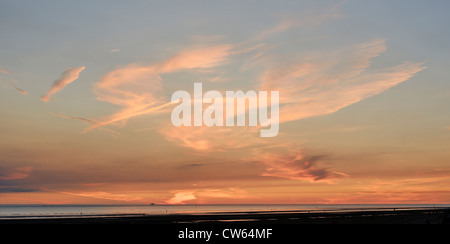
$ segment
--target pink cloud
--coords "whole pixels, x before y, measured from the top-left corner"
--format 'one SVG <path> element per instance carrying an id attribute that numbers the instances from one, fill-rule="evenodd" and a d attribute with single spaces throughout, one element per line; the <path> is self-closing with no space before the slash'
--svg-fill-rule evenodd
<path id="1" fill-rule="evenodd" d="M 286 122 L 315 116 L 331 114 L 343 108 L 385 91 L 409 79 L 425 68 L 421 63 L 406 62 L 400 65 L 375 71 L 368 70 L 372 59 L 386 50 L 385 40 L 381 39 L 376 40 L 358 45 L 354 48 L 331 52 L 318 53 L 308 56 L 301 62 L 269 69 L 260 76 L 261 90 L 271 90 L 280 91 L 280 102 L 283 106 L 280 110 L 280 122 Z"/>
<path id="2" fill-rule="evenodd" d="M 63 72 L 60 78 L 54 82 L 51 88 L 47 93 L 47 94 L 40 98 L 45 102 L 48 102 L 52 96 L 56 93 L 61 90 L 69 84 L 73 82 L 79 78 L 79 74 L 86 68 L 83 65 L 82 67 L 78 67 L 70 68 Z"/>
<path id="3" fill-rule="evenodd" d="M 97 95 L 99 100 L 114 104 L 122 107 L 122 109 L 106 118 L 102 119 L 96 124 L 86 129 L 86 131 L 118 122 L 125 121 L 130 118 L 138 116 L 161 111 L 172 105 L 163 94 L 163 88 L 160 75 L 168 73 L 177 72 L 188 70 L 207 69 L 217 66 L 224 62 L 231 51 L 233 45 L 219 45 L 217 46 L 205 47 L 182 50 L 171 58 L 153 65 L 140 65 L 134 64 L 119 68 L 108 73 L 96 84 L 94 91 Z"/>
<path id="4" fill-rule="evenodd" d="M 26 167 L 20 167 L 20 168 L 1 170 L 4 172 L 0 172 L 0 179 L 3 180 L 15 180 L 28 178 L 32 170 L 32 167 L 28 166 Z"/>

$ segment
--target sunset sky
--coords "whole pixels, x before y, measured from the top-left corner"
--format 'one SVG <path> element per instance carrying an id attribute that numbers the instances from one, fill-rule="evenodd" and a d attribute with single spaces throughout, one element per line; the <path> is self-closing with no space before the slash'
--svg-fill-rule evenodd
<path id="1" fill-rule="evenodd" d="M 317 0 L 279 1 L 252 0 L 244 1 L 120 1 L 92 0 L 68 1 L 0 0 L 0 204 L 200 204 L 342 204 L 387 203 L 391 204 L 450 203 L 450 34 L 448 30 L 450 2 L 445 0 L 425 1 L 420 0 L 336 1 Z M 259 127 L 174 127 L 171 122 L 171 95 L 180 89 L 192 93 L 196 82 L 203 83 L 203 91 L 280 91 L 280 122 L 278 137 L 260 138 Z"/>

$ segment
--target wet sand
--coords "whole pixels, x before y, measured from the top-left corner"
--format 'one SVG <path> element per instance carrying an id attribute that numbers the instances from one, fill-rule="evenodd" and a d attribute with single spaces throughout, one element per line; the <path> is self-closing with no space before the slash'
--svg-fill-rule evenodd
<path id="1" fill-rule="evenodd" d="M 201 214 L 176 214 L 154 215 L 135 214 L 107 215 L 98 216 L 94 215 L 70 215 L 60 216 L 18 217 L 0 218 L 0 224 L 178 224 L 188 224 L 192 223 L 207 224 L 450 224 L 450 209 L 390 209 L 386 210 L 382 209 L 377 210 L 363 210 L 317 211 L 282 211 L 244 212 Z"/>

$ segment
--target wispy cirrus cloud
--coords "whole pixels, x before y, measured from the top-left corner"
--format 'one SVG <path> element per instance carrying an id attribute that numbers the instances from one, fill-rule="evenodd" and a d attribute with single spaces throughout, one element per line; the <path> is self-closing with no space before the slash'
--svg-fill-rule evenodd
<path id="1" fill-rule="evenodd" d="M 159 111 L 171 105 L 163 95 L 162 74 L 184 71 L 212 71 L 211 69 L 217 67 L 222 64 L 232 55 L 236 55 L 256 51 L 256 52 L 245 65 L 244 70 L 256 65 L 261 64 L 260 58 L 267 50 L 267 45 L 260 42 L 264 39 L 272 35 L 289 30 L 295 27 L 309 27 L 318 25 L 341 16 L 338 6 L 333 6 L 332 8 L 319 14 L 311 14 L 305 15 L 301 18 L 292 16 L 284 16 L 281 22 L 274 27 L 263 31 L 256 37 L 238 45 L 227 44 L 189 48 L 180 51 L 172 57 L 168 59 L 152 65 L 131 64 L 114 70 L 105 75 L 95 86 L 94 91 L 97 95 L 98 100 L 104 101 L 122 107 L 119 111 L 105 118 L 99 119 L 97 123 L 88 127 L 85 131 L 120 122 L 124 123 L 130 118 Z M 222 70 L 218 74 L 209 79 L 213 82 L 226 79 Z M 215 42 L 219 39 L 214 38 Z"/>
<path id="2" fill-rule="evenodd" d="M 53 112 L 50 114 L 52 114 L 58 117 L 68 119 L 82 121 L 92 125 L 97 125 L 98 123 L 98 122 L 85 118 L 79 117 L 69 116 L 58 113 Z M 110 133 L 114 136 L 119 135 L 119 133 L 110 129 L 106 128 L 101 128 L 101 129 L 106 131 Z"/>
<path id="3" fill-rule="evenodd" d="M 238 149 L 256 145 L 261 145 L 265 142 L 258 136 L 259 129 L 252 127 L 240 127 L 236 128 L 224 127 L 208 127 L 204 126 L 200 127 L 179 127 L 167 126 L 161 128 L 159 131 L 166 139 L 182 146 L 188 148 L 201 152 L 211 152 L 224 151 L 232 149 Z"/>
<path id="4" fill-rule="evenodd" d="M 6 83 L 6 84 L 18 92 L 19 94 L 24 95 L 28 95 L 29 93 L 29 92 L 16 86 L 9 83 Z"/>
<path id="5" fill-rule="evenodd" d="M 28 91 L 26 91 L 22 89 L 15 86 L 12 86 L 17 92 L 23 95 L 28 95 L 29 94 Z"/>
<path id="6" fill-rule="evenodd" d="M 70 68 L 63 72 L 60 78 L 54 82 L 50 90 L 43 96 L 41 98 L 44 102 L 48 102 L 53 95 L 61 90 L 69 84 L 73 82 L 79 78 L 79 74 L 85 69 L 85 65 L 81 67 L 76 67 Z"/>
<path id="7" fill-rule="evenodd" d="M 306 60 L 292 64 L 280 65 L 275 68 L 270 68 L 260 76 L 261 89 L 280 91 L 280 102 L 283 106 L 280 111 L 280 122 L 287 122 L 315 116 L 331 114 L 343 108 L 385 91 L 401 83 L 406 81 L 425 68 L 422 63 L 406 62 L 400 65 L 375 71 L 369 71 L 371 60 L 386 50 L 385 39 L 378 39 L 360 44 L 353 48 L 348 48 L 332 52 L 325 52 L 306 55 Z"/>
<path id="8" fill-rule="evenodd" d="M 163 89 L 160 75 L 170 73 L 191 70 L 203 70 L 215 67 L 224 62 L 234 46 L 226 44 L 213 46 L 194 48 L 183 50 L 167 60 L 151 65 L 141 65 L 133 64 L 113 70 L 104 76 L 95 86 L 94 91 L 97 95 L 98 100 L 104 101 L 110 103 L 120 106 L 122 109 L 108 117 L 100 120 L 98 123 L 86 129 L 86 131 L 118 122 L 125 121 L 130 118 L 159 111 L 172 105 L 168 98 L 162 95 Z"/>
<path id="9" fill-rule="evenodd" d="M 195 48 L 183 50 L 179 52 L 171 58 L 155 66 L 157 69 L 158 73 L 168 73 L 175 72 L 183 70 L 192 69 L 205 69 L 212 68 L 219 65 L 226 60 L 231 53 L 232 49 L 234 46 L 230 44 L 219 45 L 206 47 Z"/>
<path id="10" fill-rule="evenodd" d="M 294 15 L 290 14 L 283 15 L 280 21 L 276 25 L 272 27 L 262 31 L 257 35 L 250 40 L 253 41 L 261 41 L 279 33 L 285 32 L 291 29 L 296 28 L 313 28 L 323 24 L 327 22 L 341 18 L 345 16 L 340 7 L 344 3 L 342 2 L 335 5 L 329 7 L 316 10 L 310 10 L 307 12 L 302 13 L 298 13 Z"/>
<path id="11" fill-rule="evenodd" d="M 397 66 L 374 70 L 370 69 L 373 59 L 386 51 L 386 39 L 376 39 L 352 47 L 337 49 L 333 51 L 306 53 L 301 61 L 282 64 L 268 65 L 266 71 L 259 77 L 261 90 L 272 90 L 280 92 L 280 123 L 299 120 L 316 116 L 327 115 L 346 107 L 383 92 L 401 83 L 406 81 L 425 68 L 422 63 L 406 62 Z M 323 157 L 305 154 L 299 149 L 289 147 L 285 150 L 279 150 L 259 151 L 255 159 L 267 167 L 266 172 L 262 175 L 297 180 L 305 180 L 313 182 L 334 180 L 346 176 L 344 173 L 320 166 L 321 161 L 326 161 Z"/>
<path id="12" fill-rule="evenodd" d="M 276 59 L 274 55 L 270 55 L 270 51 L 276 51 L 276 47 L 262 41 L 272 36 L 298 27 L 307 28 L 313 28 L 344 16 L 340 8 L 344 1 L 328 9 L 296 16 L 285 16 L 277 25 L 262 32 L 240 45 L 239 49 L 235 49 L 233 54 L 256 53 L 248 59 L 243 61 L 241 72 L 254 68 L 263 69 L 258 78 L 260 90 L 279 91 L 281 108 L 280 113 L 280 123 L 299 120 L 320 115 L 327 115 L 375 95 L 379 94 L 401 83 L 406 81 L 425 68 L 422 63 L 406 62 L 400 65 L 377 70 L 371 69 L 372 60 L 387 50 L 385 39 L 376 39 L 345 48 L 336 48 L 324 51 L 307 51 L 303 53 L 294 53 L 290 55 L 303 58 L 289 58 L 285 63 Z M 233 145 L 240 145 L 244 142 L 248 142 L 247 137 L 248 133 L 237 133 L 231 137 L 231 133 L 218 133 L 217 131 L 227 131 L 220 128 L 213 130 L 193 128 L 173 128 L 162 131 L 166 138 L 187 147 L 198 151 L 223 150 L 224 146 L 212 138 L 220 138 L 224 141 L 228 141 Z M 214 137 L 215 133 L 221 136 Z"/>
<path id="13" fill-rule="evenodd" d="M 25 90 L 20 88 L 15 85 L 14 85 L 7 81 L 4 82 L 10 87 L 17 91 L 19 93 L 23 95 L 27 95 L 29 94 L 28 91 Z M 13 75 L 11 71 L 1 68 L 0 69 L 0 74 L 11 75 Z"/>
<path id="14" fill-rule="evenodd" d="M 406 62 L 400 65 L 375 71 L 369 70 L 372 60 L 386 50 L 386 41 L 380 38 L 351 47 L 343 48 L 332 51 L 307 54 L 305 60 L 297 63 L 280 64 L 271 66 L 267 64 L 268 69 L 259 76 L 261 90 L 280 91 L 280 101 L 281 105 L 280 118 L 281 123 L 303 119 L 315 116 L 331 114 L 343 108 L 385 91 L 400 83 L 406 81 L 425 68 L 421 63 Z M 258 132 L 256 128 L 185 127 L 171 128 L 164 128 L 160 131 L 167 139 L 188 148 L 198 151 L 216 151 L 260 145 L 261 141 L 252 136 Z"/>

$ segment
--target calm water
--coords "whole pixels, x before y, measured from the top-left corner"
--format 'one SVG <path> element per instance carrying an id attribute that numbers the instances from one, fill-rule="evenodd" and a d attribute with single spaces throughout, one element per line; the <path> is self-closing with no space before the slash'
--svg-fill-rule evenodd
<path id="1" fill-rule="evenodd" d="M 450 208 L 450 205 L 417 204 L 415 205 L 157 205 L 153 206 L 145 205 L 119 205 L 121 206 L 113 205 L 0 205 L 0 218 L 35 217 L 47 217 L 91 215 L 96 215 L 100 216 L 109 215 L 132 214 L 152 215 L 163 214 L 192 213 L 236 212 L 267 211 L 326 211 L 355 210 L 385 209 L 422 208 Z"/>

